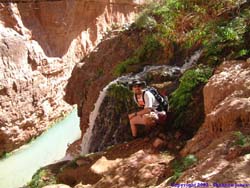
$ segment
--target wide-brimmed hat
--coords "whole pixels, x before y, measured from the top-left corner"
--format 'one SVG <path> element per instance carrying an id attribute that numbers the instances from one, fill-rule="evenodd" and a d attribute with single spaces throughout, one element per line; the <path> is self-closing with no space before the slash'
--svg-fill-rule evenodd
<path id="1" fill-rule="evenodd" d="M 137 79 L 132 81 L 129 83 L 129 88 L 132 89 L 132 87 L 136 85 L 144 87 L 146 86 L 146 82 L 144 81 L 142 81 Z"/>

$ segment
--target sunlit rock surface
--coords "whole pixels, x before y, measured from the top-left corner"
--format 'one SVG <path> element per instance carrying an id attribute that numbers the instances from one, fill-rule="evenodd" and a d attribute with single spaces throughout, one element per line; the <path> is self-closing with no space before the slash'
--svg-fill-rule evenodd
<path id="1" fill-rule="evenodd" d="M 250 133 L 250 82 L 249 78 L 250 72 L 250 61 L 228 61 L 219 66 L 207 84 L 204 89 L 204 96 L 206 117 L 205 121 L 195 136 L 187 144 L 181 152 L 181 155 L 194 154 L 199 158 L 199 162 L 192 168 L 184 173 L 178 180 L 179 183 L 184 182 L 209 182 L 211 187 L 213 186 L 212 182 L 219 183 L 238 183 L 244 184 L 249 183 L 249 169 L 250 159 L 249 155 L 250 151 L 249 143 L 246 139 Z"/>
<path id="2" fill-rule="evenodd" d="M 102 152 L 79 157 L 75 161 L 67 162 L 60 171 L 57 165 L 52 165 L 47 168 L 53 169 L 58 168 L 58 174 L 55 174 L 57 178 L 58 182 L 77 188 L 84 188 L 88 187 L 95 188 L 112 188 L 119 187 L 123 188 L 130 187 L 145 188 L 143 187 L 158 185 L 173 173 L 170 167 L 170 163 L 174 158 L 173 154 L 166 152 L 161 154 L 157 153 L 154 153 L 151 147 L 151 142 L 142 139 L 138 139 L 130 142 L 114 146 Z"/>
<path id="3" fill-rule="evenodd" d="M 203 149 L 196 153 L 196 155 L 200 160 L 190 169 L 184 172 L 182 176 L 178 179 L 177 183 L 191 183 L 196 181 L 209 183 L 210 187 L 214 187 L 212 183 L 236 184 L 234 183 L 243 184 L 248 184 L 250 180 L 249 174 L 250 172 L 249 166 L 250 162 L 250 146 L 240 146 L 236 143 L 239 138 L 232 132 L 227 132 L 229 133 L 224 133 L 224 135 L 217 139 L 214 139 L 209 146 Z M 249 131 L 244 133 L 250 134 Z"/>
<path id="4" fill-rule="evenodd" d="M 103 178 L 92 187 L 99 188 L 110 187 L 114 188 L 118 186 L 119 187 L 136 187 L 141 188 L 154 185 L 164 177 L 166 172 L 167 164 L 173 158 L 169 156 L 168 160 L 159 155 L 151 155 L 141 150 L 127 158 L 120 161 L 115 161 L 116 164 L 108 165 L 111 166 L 107 170 L 103 172 L 98 172 L 103 175 Z M 103 160 L 103 162 L 98 161 L 100 165 L 105 166 L 105 163 L 110 163 L 110 161 Z M 96 165 L 97 167 L 97 164 L 93 164 Z"/>
<path id="5" fill-rule="evenodd" d="M 235 131 L 249 129 L 250 125 L 250 80 L 248 79 L 250 74 L 250 63 L 246 61 L 229 61 L 223 63 L 215 72 L 207 84 L 204 88 L 204 100 L 205 110 L 206 116 L 205 121 L 194 138 L 189 141 L 186 146 L 182 151 L 183 155 L 196 152 L 202 149 L 209 144 L 212 140 L 221 136 L 230 131 Z"/>
<path id="6" fill-rule="evenodd" d="M 64 89 L 75 63 L 79 61 L 97 45 L 111 28 L 131 22 L 134 18 L 137 5 L 141 2 L 127 0 L 121 1 L 96 0 L 92 1 L 81 1 L 73 0 L 71 1 L 43 1 L 39 2 L 27 1 L 22 1 L 22 3 L 0 3 L 1 12 L 0 19 L 0 78 L 0 139 L 1 143 L 0 150 L 0 155 L 5 152 L 8 152 L 18 147 L 47 129 L 49 124 L 59 117 L 71 110 L 71 107 L 63 101 Z"/>

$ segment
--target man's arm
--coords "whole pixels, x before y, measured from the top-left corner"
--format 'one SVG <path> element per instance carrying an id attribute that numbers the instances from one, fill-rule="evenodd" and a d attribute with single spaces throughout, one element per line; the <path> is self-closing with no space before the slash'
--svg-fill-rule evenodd
<path id="1" fill-rule="evenodd" d="M 147 90 L 144 94 L 144 99 L 145 105 L 144 109 L 134 113 L 130 114 L 129 113 L 129 117 L 130 121 L 133 117 L 139 116 L 143 116 L 145 114 L 149 113 L 153 110 L 152 106 L 153 108 L 153 102 L 154 98 L 153 94 L 148 91 Z"/>
<path id="2" fill-rule="evenodd" d="M 131 118 L 138 116 L 143 116 L 143 115 L 151 112 L 151 108 L 144 108 L 144 109 L 134 113 L 130 114 L 129 115 L 129 119 L 133 119 Z"/>

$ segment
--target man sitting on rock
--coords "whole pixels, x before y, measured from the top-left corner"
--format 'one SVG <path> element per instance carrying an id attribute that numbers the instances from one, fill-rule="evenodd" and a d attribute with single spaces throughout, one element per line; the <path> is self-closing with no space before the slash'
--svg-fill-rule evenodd
<path id="1" fill-rule="evenodd" d="M 132 135 L 135 139 L 137 136 L 137 126 L 139 125 L 143 125 L 147 128 L 150 128 L 154 126 L 160 122 L 165 120 L 166 118 L 166 112 L 162 110 L 159 110 L 159 103 L 156 99 L 154 95 L 148 90 L 145 89 L 146 83 L 139 80 L 134 80 L 130 85 L 131 88 L 134 94 L 134 99 L 138 106 L 142 108 L 144 108 L 143 109 L 137 112 L 129 114 L 129 118 Z"/>

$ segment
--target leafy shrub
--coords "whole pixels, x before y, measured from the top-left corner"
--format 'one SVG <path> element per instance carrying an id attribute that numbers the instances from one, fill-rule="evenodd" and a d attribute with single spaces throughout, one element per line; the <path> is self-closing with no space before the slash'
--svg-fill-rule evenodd
<path id="1" fill-rule="evenodd" d="M 121 84 L 112 84 L 108 89 L 108 96 L 115 98 L 117 100 L 121 100 L 123 101 L 130 100 L 130 99 L 133 95 L 132 91 L 128 89 L 129 88 Z"/>
<path id="2" fill-rule="evenodd" d="M 128 89 L 129 88 L 121 84 L 112 84 L 108 89 L 107 94 L 108 96 L 113 98 L 113 101 L 115 101 L 115 108 L 116 112 L 120 112 L 125 109 L 124 108 L 125 106 L 127 111 L 135 105 L 133 102 L 133 95 L 132 91 Z"/>
<path id="3" fill-rule="evenodd" d="M 175 112 L 178 114 L 185 110 L 185 109 L 191 100 L 193 90 L 200 84 L 203 84 L 207 82 L 208 80 L 212 75 L 212 69 L 208 67 L 200 67 L 198 68 L 186 71 L 183 75 L 180 80 L 180 84 L 178 88 L 172 93 L 170 100 L 170 108 Z"/>
<path id="4" fill-rule="evenodd" d="M 136 56 L 140 62 L 143 62 L 150 59 L 154 59 L 154 61 L 157 57 L 157 53 L 162 46 L 160 42 L 157 39 L 157 38 L 152 35 L 151 35 L 147 37 L 146 37 L 145 41 L 142 47 L 139 48 L 136 52 Z"/>
<path id="5" fill-rule="evenodd" d="M 217 0 L 210 1 L 188 0 L 163 0 L 158 4 L 154 2 L 149 5 L 144 12 L 142 17 L 138 18 L 138 23 L 145 24 L 146 28 L 148 21 L 141 21 L 144 20 L 150 20 L 151 17 L 154 21 L 154 27 L 157 34 L 161 37 L 169 40 L 180 45 L 180 49 L 188 49 L 197 44 L 200 45 L 201 40 L 205 48 L 206 58 L 208 58 L 211 65 L 215 65 L 222 61 L 223 58 L 239 58 L 243 56 L 245 57 L 250 55 L 248 45 L 244 44 L 244 40 L 246 32 L 249 32 L 249 23 L 250 14 L 248 9 L 241 11 L 235 12 L 234 18 L 219 17 L 218 15 L 222 15 L 235 9 L 237 9 L 242 2 L 239 0 L 227 0 L 223 1 Z"/>
<path id="6" fill-rule="evenodd" d="M 174 175 L 172 177 L 172 181 L 176 181 L 180 176 L 184 170 L 185 170 L 198 161 L 196 157 L 194 157 L 196 156 L 191 154 L 187 156 L 178 161 L 179 160 L 174 161 L 173 165 L 172 166 L 172 167 L 174 171 Z"/>
<path id="7" fill-rule="evenodd" d="M 138 57 L 134 56 L 130 58 L 129 58 L 122 62 L 121 62 L 117 65 L 116 66 L 114 70 L 114 74 L 115 76 L 119 76 L 123 74 L 128 72 L 129 66 L 132 65 L 139 63 L 139 61 Z"/>
<path id="8" fill-rule="evenodd" d="M 0 160 L 3 159 L 10 157 L 12 154 L 12 152 L 3 152 L 1 156 L 0 155 Z"/>
<path id="9" fill-rule="evenodd" d="M 203 42 L 205 49 L 205 53 L 207 58 L 211 65 L 216 65 L 222 62 L 222 58 L 230 59 L 239 58 L 243 56 L 250 55 L 248 48 L 249 44 L 247 42 L 245 35 L 250 32 L 250 25 L 249 21 L 250 11 L 248 10 L 241 13 L 241 14 L 230 21 L 225 21 L 218 23 L 214 23 L 213 27 L 210 31 L 210 33 Z"/>
<path id="10" fill-rule="evenodd" d="M 136 25 L 133 25 L 137 28 L 142 29 L 146 29 L 151 30 L 156 27 L 157 23 L 155 19 L 151 16 L 146 13 L 144 13 L 140 15 L 136 20 L 134 24 Z"/>
<path id="11" fill-rule="evenodd" d="M 182 1 L 178 0 L 165 0 L 160 4 L 157 5 L 159 6 L 155 6 L 154 10 L 151 12 L 155 15 L 162 16 L 160 17 L 164 18 L 163 22 L 165 23 L 169 22 L 169 19 L 167 18 L 173 18 L 179 14 L 177 13 L 181 13 L 180 12 L 184 7 L 184 5 Z"/>
<path id="12" fill-rule="evenodd" d="M 144 43 L 135 51 L 135 52 L 132 57 L 129 58 L 124 61 L 119 63 L 115 68 L 114 71 L 114 75 L 119 76 L 125 73 L 129 72 L 129 68 L 131 65 L 135 65 L 144 62 L 153 58 L 155 62 L 157 59 L 157 54 L 160 50 L 162 48 L 162 44 L 157 40 L 157 38 L 152 35 L 145 37 Z"/>
<path id="13" fill-rule="evenodd" d="M 196 156 L 191 154 L 187 156 L 183 159 L 183 162 L 184 168 L 187 168 L 194 164 L 196 161 L 197 163 L 197 158 L 195 157 Z"/>
<path id="14" fill-rule="evenodd" d="M 197 42 L 201 41 L 207 36 L 208 32 L 209 32 L 208 27 L 207 25 L 203 25 L 205 26 L 201 26 L 196 28 L 192 30 L 186 34 L 186 38 L 183 44 L 184 48 L 188 49 L 193 47 Z"/>
<path id="15" fill-rule="evenodd" d="M 43 169 L 39 169 L 41 170 L 37 171 L 35 175 L 33 175 L 32 180 L 27 186 L 27 188 L 41 188 L 47 185 L 56 184 L 57 182 L 56 183 L 56 178 L 49 170 Z"/>
<path id="16" fill-rule="evenodd" d="M 243 134 L 242 132 L 238 131 L 237 130 L 234 134 L 237 138 L 237 140 L 235 142 L 236 145 L 243 146 L 249 146 L 250 144 L 250 135 L 247 135 L 249 136 Z"/>

